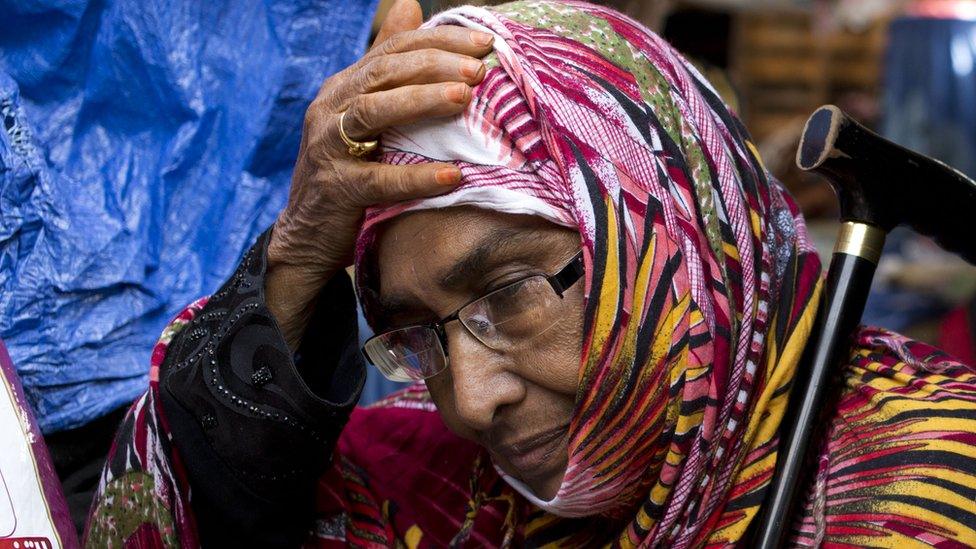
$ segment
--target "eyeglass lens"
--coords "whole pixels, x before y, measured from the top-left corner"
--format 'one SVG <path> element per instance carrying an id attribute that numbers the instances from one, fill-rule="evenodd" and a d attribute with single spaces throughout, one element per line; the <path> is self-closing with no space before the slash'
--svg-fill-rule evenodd
<path id="1" fill-rule="evenodd" d="M 446 365 L 446 359 L 438 336 L 431 327 L 419 326 L 392 331 L 373 338 L 365 345 L 365 350 L 374 364 L 384 376 L 393 381 L 406 382 L 420 380 L 438 374 Z"/>
<path id="2" fill-rule="evenodd" d="M 471 334 L 489 348 L 503 352 L 514 351 L 548 330 L 558 322 L 560 298 L 544 276 L 533 276 L 497 290 L 459 310 L 458 318 Z M 436 332 L 430 326 L 413 326 L 383 334 L 367 342 L 365 350 L 373 362 L 387 378 L 396 381 L 412 381 L 431 377 L 441 372 L 447 365 L 446 353 Z"/>

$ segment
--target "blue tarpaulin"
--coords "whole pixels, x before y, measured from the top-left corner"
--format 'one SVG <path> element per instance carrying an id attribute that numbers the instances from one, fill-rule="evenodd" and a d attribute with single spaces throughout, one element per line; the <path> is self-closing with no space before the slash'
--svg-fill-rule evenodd
<path id="1" fill-rule="evenodd" d="M 218 287 L 256 236 L 270 225 L 285 201 L 304 111 L 324 78 L 359 58 L 366 44 L 377 0 L 0 0 L 0 338 L 5 340 L 43 432 L 75 427 L 129 402 L 145 389 L 149 350 L 166 321 L 184 305 Z"/>

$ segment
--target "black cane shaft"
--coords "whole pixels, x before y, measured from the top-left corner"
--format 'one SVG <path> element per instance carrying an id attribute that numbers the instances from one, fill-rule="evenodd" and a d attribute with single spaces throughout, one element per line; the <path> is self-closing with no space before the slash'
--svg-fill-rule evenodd
<path id="1" fill-rule="evenodd" d="M 865 223 L 844 222 L 841 228 L 824 286 L 820 309 L 807 346 L 807 351 L 796 374 L 787 410 L 780 429 L 782 439 L 778 448 L 777 465 L 754 539 L 754 546 L 765 548 L 779 547 L 786 543 L 802 492 L 811 469 L 810 446 L 816 439 L 816 432 L 823 416 L 828 387 L 849 353 L 851 338 L 859 323 L 869 292 L 876 266 L 880 258 L 886 234 L 881 228 Z"/>
<path id="2" fill-rule="evenodd" d="M 844 362 L 850 350 L 851 337 L 858 325 L 867 299 L 876 266 L 872 261 L 845 253 L 835 253 L 832 258 L 824 290 L 823 303 L 810 343 L 815 350 L 806 372 L 797 371 L 796 380 L 809 379 L 804 387 L 795 387 L 790 398 L 790 409 L 786 416 L 780 432 L 784 434 L 778 452 L 776 473 L 763 509 L 758 531 L 753 546 L 765 549 L 781 548 L 787 541 L 791 522 L 796 515 L 798 501 L 811 465 L 807 460 L 808 448 L 813 441 L 812 436 L 821 419 L 828 386 L 840 363 Z"/>

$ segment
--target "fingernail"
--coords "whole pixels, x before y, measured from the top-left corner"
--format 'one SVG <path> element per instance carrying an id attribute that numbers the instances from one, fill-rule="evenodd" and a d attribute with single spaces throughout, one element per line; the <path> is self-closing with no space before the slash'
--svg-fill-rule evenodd
<path id="1" fill-rule="evenodd" d="M 467 99 L 470 87 L 462 83 L 456 83 L 446 86 L 444 89 L 443 96 L 449 101 L 457 103 L 464 103 Z"/>
<path id="2" fill-rule="evenodd" d="M 454 167 L 447 168 L 438 169 L 435 173 L 435 179 L 438 184 L 449 186 L 455 185 L 460 181 L 461 175 L 460 170 Z"/>
<path id="3" fill-rule="evenodd" d="M 492 43 L 494 38 L 493 35 L 477 31 L 472 31 L 470 34 L 470 38 L 473 43 L 479 46 L 486 46 Z"/>
<path id="4" fill-rule="evenodd" d="M 463 60 L 460 65 L 460 73 L 467 77 L 474 78 L 478 76 L 482 70 L 483 64 L 481 61 L 471 59 L 467 60 Z"/>

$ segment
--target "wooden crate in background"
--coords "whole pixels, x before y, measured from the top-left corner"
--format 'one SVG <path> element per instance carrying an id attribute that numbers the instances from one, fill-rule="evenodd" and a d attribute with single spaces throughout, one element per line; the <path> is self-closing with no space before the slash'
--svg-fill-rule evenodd
<path id="1" fill-rule="evenodd" d="M 881 82 L 887 22 L 880 20 L 863 29 L 851 29 L 838 25 L 823 24 L 812 9 L 778 8 L 774 9 L 741 10 L 736 13 L 730 48 L 732 52 L 730 71 L 740 94 L 742 116 L 758 141 L 773 137 L 799 119 L 804 120 L 815 109 L 824 103 L 842 103 L 854 93 L 861 102 L 877 102 Z"/>
<path id="2" fill-rule="evenodd" d="M 761 141 L 806 116 L 826 100 L 828 88 L 828 59 L 826 45 L 816 36 L 814 19 L 809 11 L 787 8 L 772 10 L 745 10 L 736 14 L 732 36 L 730 67 L 733 80 L 738 87 L 742 117 L 757 141 Z"/>
<path id="3" fill-rule="evenodd" d="M 888 18 L 877 21 L 868 27 L 860 30 L 838 29 L 829 32 L 826 41 L 828 48 L 828 95 L 837 97 L 849 92 L 865 93 L 877 98 L 880 92 L 883 73 L 883 59 L 887 36 Z"/>

